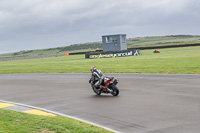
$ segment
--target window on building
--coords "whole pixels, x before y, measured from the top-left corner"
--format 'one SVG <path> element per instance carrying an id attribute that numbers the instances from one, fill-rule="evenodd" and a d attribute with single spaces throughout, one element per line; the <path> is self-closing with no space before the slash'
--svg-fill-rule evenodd
<path id="1" fill-rule="evenodd" d="M 106 38 L 106 43 L 110 43 L 117 42 L 117 40 L 118 42 L 117 37 L 113 36 L 109 36 L 107 37 Z"/>
<path id="2" fill-rule="evenodd" d="M 110 41 L 111 37 L 106 37 L 106 43 L 110 43 Z"/>

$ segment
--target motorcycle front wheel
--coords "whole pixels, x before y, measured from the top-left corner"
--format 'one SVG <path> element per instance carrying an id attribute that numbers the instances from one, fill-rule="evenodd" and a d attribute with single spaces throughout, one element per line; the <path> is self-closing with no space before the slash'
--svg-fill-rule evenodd
<path id="1" fill-rule="evenodd" d="M 92 87 L 95 94 L 97 95 L 101 95 L 101 90 L 99 90 L 94 87 Z"/>
<path id="2" fill-rule="evenodd" d="M 118 96 L 119 92 L 119 90 L 116 86 L 112 85 L 111 84 L 110 89 L 112 89 L 111 95 L 112 94 L 114 96 Z"/>

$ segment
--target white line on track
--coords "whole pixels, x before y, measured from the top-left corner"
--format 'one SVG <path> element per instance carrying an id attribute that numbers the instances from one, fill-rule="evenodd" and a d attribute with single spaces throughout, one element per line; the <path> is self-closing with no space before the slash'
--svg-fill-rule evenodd
<path id="1" fill-rule="evenodd" d="M 95 126 L 100 127 L 107 130 L 117 133 L 121 133 L 118 131 L 116 131 L 114 130 L 101 125 L 91 122 L 85 120 L 75 117 L 63 114 L 58 112 L 52 111 L 45 109 L 37 107 L 24 104 L 14 102 L 2 100 L 0 100 L 0 102 L 10 103 L 13 104 L 22 106 L 31 108 L 40 110 L 51 113 L 61 116 L 70 118 L 81 121 L 82 122 Z"/>

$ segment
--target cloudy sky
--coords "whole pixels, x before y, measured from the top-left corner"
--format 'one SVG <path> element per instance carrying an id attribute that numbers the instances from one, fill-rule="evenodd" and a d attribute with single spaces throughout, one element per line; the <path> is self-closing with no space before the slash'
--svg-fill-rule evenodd
<path id="1" fill-rule="evenodd" d="M 80 43 L 101 41 L 101 35 L 114 34 L 127 34 L 127 38 L 141 37 L 148 36 L 170 35 L 183 34 L 200 35 L 200 0 L 0 0 L 0 53 L 24 50 L 48 48 L 71 45 L 71 44 Z"/>

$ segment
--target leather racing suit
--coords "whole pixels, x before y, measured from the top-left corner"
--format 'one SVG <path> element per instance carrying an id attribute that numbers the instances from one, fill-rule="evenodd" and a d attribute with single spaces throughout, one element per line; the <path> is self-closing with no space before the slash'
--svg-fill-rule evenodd
<path id="1" fill-rule="evenodd" d="M 102 70 L 95 69 L 92 73 L 91 78 L 91 82 L 92 80 L 95 84 L 93 85 L 97 88 L 99 88 L 100 87 L 101 89 L 101 84 L 103 80 L 104 80 L 105 76 L 101 71 Z M 97 81 L 96 83 L 94 82 Z"/>

